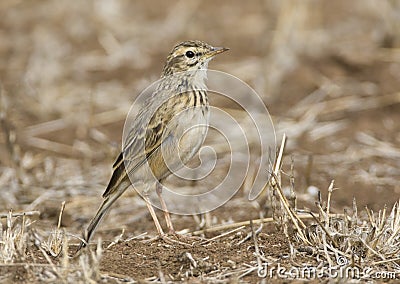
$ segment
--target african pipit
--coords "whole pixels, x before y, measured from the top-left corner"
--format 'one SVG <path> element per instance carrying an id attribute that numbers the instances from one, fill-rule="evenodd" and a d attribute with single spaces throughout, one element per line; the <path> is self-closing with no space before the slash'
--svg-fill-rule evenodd
<path id="1" fill-rule="evenodd" d="M 142 194 L 153 219 L 157 230 L 160 235 L 164 233 L 148 197 L 148 191 L 155 185 L 157 194 L 166 219 L 166 223 L 170 233 L 174 230 L 165 202 L 162 197 L 162 181 L 185 164 L 196 154 L 204 140 L 206 134 L 209 116 L 209 106 L 205 82 L 208 63 L 214 56 L 227 50 L 227 48 L 215 47 L 201 41 L 185 41 L 175 46 L 168 57 L 156 90 L 146 99 L 145 104 L 130 127 L 122 153 L 118 157 L 113 166 L 114 171 L 110 181 L 103 195 L 104 200 L 85 232 L 84 237 L 85 242 L 81 242 L 80 248 L 86 245 L 89 241 L 99 223 L 111 206 L 125 191 L 131 184 L 135 186 L 136 182 L 145 185 Z M 194 127 L 200 124 L 204 127 Z"/>

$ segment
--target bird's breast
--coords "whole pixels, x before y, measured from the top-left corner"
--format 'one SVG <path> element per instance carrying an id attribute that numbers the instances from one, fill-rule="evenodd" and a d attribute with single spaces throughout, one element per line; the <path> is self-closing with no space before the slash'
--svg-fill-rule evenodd
<path id="1" fill-rule="evenodd" d="M 170 99 L 165 105 L 164 111 L 169 113 L 168 118 L 163 130 L 163 141 L 160 148 L 150 158 L 149 163 L 154 175 L 159 179 L 167 176 L 174 171 L 178 170 L 192 158 L 198 151 L 203 143 L 207 133 L 209 120 L 209 111 L 207 95 L 205 91 L 195 91 L 181 94 Z M 162 116 L 167 118 L 167 115 Z"/>
<path id="2" fill-rule="evenodd" d="M 197 92 L 195 93 L 189 94 L 188 100 L 185 106 L 175 112 L 175 114 L 168 127 L 170 139 L 167 143 L 167 147 L 170 148 L 172 160 L 176 159 L 181 163 L 185 164 L 196 154 L 203 143 L 208 130 L 209 116 L 209 109 L 207 95 L 205 92 Z"/>

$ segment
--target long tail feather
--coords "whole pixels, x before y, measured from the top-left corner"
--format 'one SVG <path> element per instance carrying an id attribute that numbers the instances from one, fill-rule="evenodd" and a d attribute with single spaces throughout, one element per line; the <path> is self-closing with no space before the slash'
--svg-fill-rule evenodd
<path id="1" fill-rule="evenodd" d="M 96 215 L 93 217 L 84 233 L 83 239 L 84 239 L 80 244 L 78 248 L 77 252 L 83 247 L 85 247 L 89 242 L 96 229 L 103 218 L 108 212 L 113 203 L 121 196 L 130 185 L 130 181 L 122 181 L 115 190 L 113 190 L 113 193 L 107 196 L 97 211 Z"/>

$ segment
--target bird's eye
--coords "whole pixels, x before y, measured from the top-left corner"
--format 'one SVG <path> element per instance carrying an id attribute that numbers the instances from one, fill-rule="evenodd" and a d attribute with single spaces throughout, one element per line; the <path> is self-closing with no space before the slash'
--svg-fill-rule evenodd
<path id="1" fill-rule="evenodd" d="M 194 52 L 189 50 L 190 51 L 188 51 L 185 53 L 186 57 L 191 58 L 192 58 L 196 55 L 195 54 Z"/>

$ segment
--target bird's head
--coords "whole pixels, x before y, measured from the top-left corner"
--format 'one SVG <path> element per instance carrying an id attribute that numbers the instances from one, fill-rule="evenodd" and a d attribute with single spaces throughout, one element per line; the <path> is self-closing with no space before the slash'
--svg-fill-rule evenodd
<path id="1" fill-rule="evenodd" d="M 171 75 L 180 72 L 194 71 L 203 69 L 207 69 L 209 61 L 216 55 L 229 50 L 228 48 L 220 47 L 214 47 L 204 42 L 196 40 L 186 41 L 176 45 L 171 52 L 167 58 L 167 60 L 163 70 L 163 76 Z"/>

